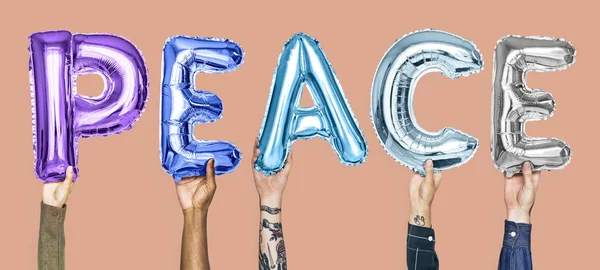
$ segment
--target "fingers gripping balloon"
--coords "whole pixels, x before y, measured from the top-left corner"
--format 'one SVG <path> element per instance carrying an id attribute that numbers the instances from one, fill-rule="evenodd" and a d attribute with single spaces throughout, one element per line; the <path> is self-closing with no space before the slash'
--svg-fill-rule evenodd
<path id="1" fill-rule="evenodd" d="M 233 172 L 237 167 L 241 159 L 241 152 L 232 144 L 225 141 L 214 141 L 198 140 L 194 138 L 194 124 L 199 123 L 207 123 L 217 121 L 222 117 L 223 105 L 218 96 L 210 92 L 193 89 L 196 72 L 209 73 L 221 73 L 236 70 L 242 63 L 244 54 L 239 45 L 227 39 L 207 38 L 195 38 L 179 36 L 169 38 L 166 43 L 163 54 L 163 67 L 161 113 L 161 158 L 163 167 L 178 182 L 184 177 L 205 175 L 207 162 L 211 159 L 215 159 L 215 171 L 217 175 Z"/>
<path id="2" fill-rule="evenodd" d="M 492 131 L 491 151 L 495 166 L 509 176 L 522 171 L 522 164 L 527 161 L 531 162 L 534 171 L 559 169 L 564 167 L 569 163 L 571 156 L 571 149 L 565 142 L 557 139 L 528 137 L 525 133 L 525 125 L 526 121 L 544 120 L 553 115 L 555 107 L 555 103 L 551 94 L 541 89 L 530 89 L 527 85 L 526 78 L 527 72 L 532 71 L 546 72 L 562 70 L 568 68 L 575 61 L 575 49 L 570 43 L 564 40 L 547 37 L 526 37 L 510 36 L 500 40 L 497 45 L 495 51 L 493 79 Z"/>
<path id="3" fill-rule="evenodd" d="M 30 76 L 33 116 L 33 135 L 35 162 L 35 173 L 38 178 L 46 182 L 55 182 L 66 178 L 65 172 L 68 166 L 73 166 L 77 178 L 77 142 L 80 137 L 105 136 L 119 133 L 132 127 L 133 123 L 140 117 L 148 97 L 148 83 L 146 66 L 141 54 L 132 43 L 118 36 L 102 34 L 72 34 L 66 31 L 37 32 L 30 36 Z M 104 79 L 105 89 L 98 97 L 92 97 L 76 94 L 76 77 L 87 74 L 98 74 Z"/>
<path id="4" fill-rule="evenodd" d="M 306 35 L 300 33 L 293 36 L 284 46 L 273 79 L 271 92 L 259 137 L 259 145 L 260 153 L 254 166 L 257 170 L 267 175 L 272 174 L 282 169 L 293 142 L 297 139 L 308 139 L 319 137 L 329 140 L 336 153 L 342 162 L 349 165 L 358 165 L 365 160 L 367 153 L 367 145 L 356 120 L 352 113 L 336 76 L 319 45 L 317 41 Z M 302 91 L 306 83 L 315 105 L 309 108 L 299 108 Z"/>
<path id="5" fill-rule="evenodd" d="M 434 169 L 438 171 L 458 166 L 468 161 L 474 154 L 479 143 L 476 138 L 452 128 L 447 127 L 438 132 L 429 132 L 422 129 L 417 123 L 414 115 L 413 106 L 414 91 L 419 79 L 424 75 L 430 72 L 439 72 L 452 79 L 478 72 L 482 69 L 483 63 L 481 55 L 473 43 L 458 36 L 445 32 L 433 30 L 424 30 L 407 35 L 396 41 L 384 56 L 375 74 L 372 91 L 371 116 L 378 137 L 385 150 L 397 161 L 417 172 L 424 175 L 424 164 L 427 159 L 431 159 L 434 164 Z"/>

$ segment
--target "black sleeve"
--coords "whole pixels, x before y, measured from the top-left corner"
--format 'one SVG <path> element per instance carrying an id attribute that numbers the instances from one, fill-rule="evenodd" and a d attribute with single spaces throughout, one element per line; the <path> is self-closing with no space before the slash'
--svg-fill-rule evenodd
<path id="1" fill-rule="evenodd" d="M 435 237 L 434 230 L 431 228 L 422 227 L 408 224 L 407 247 L 407 267 L 411 270 L 415 269 L 422 270 L 439 270 L 439 263 L 435 249 Z"/>

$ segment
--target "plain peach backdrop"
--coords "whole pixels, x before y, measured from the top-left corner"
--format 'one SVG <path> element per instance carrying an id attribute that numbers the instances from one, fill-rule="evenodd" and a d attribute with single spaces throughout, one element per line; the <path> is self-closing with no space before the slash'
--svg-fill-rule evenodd
<path id="1" fill-rule="evenodd" d="M 445 172 L 443 183 L 434 201 L 433 220 L 442 269 L 496 269 L 501 246 L 505 214 L 502 175 L 493 167 L 489 149 L 493 50 L 497 40 L 506 35 L 547 35 L 569 39 L 577 49 L 576 64 L 562 72 L 530 74 L 529 85 L 552 92 L 558 105 L 555 115 L 549 120 L 528 124 L 529 135 L 562 138 L 573 147 L 572 163 L 564 170 L 543 173 L 533 216 L 533 257 L 536 269 L 590 269 L 597 257 L 600 224 L 597 168 L 598 152 L 598 59 L 597 8 L 582 1 L 496 1 L 488 4 L 481 1 L 323 1 L 106 1 L 14 1 L 1 7 L 2 93 L 0 111 L 2 122 L 2 191 L 0 195 L 0 269 L 35 269 L 42 183 L 34 178 L 28 69 L 28 35 L 38 31 L 65 29 L 75 33 L 110 33 L 126 37 L 143 52 L 150 74 L 150 98 L 145 112 L 132 130 L 113 136 L 82 139 L 79 144 L 80 177 L 68 202 L 66 226 L 66 256 L 68 269 L 178 269 L 182 220 L 172 178 L 162 170 L 159 157 L 159 113 L 162 48 L 167 37 L 177 35 L 225 37 L 238 42 L 247 53 L 242 67 L 234 72 L 220 75 L 199 75 L 197 87 L 217 93 L 225 103 L 224 119 L 195 129 L 198 138 L 229 140 L 243 151 L 242 165 L 232 174 L 218 177 L 218 191 L 210 208 L 208 234 L 212 269 L 257 269 L 258 201 L 249 165 L 254 140 L 261 125 L 273 73 L 283 44 L 299 30 L 318 39 L 336 72 L 370 147 L 367 162 L 358 167 L 343 166 L 328 143 L 320 139 L 294 143 L 295 164 L 286 190 L 283 209 L 285 234 L 290 269 L 404 269 L 407 214 L 407 185 L 411 172 L 388 156 L 378 142 L 369 117 L 371 83 L 379 60 L 396 39 L 417 29 L 432 28 L 448 31 L 474 41 L 484 56 L 485 68 L 481 73 L 453 81 L 438 74 L 425 75 L 417 88 L 415 109 L 419 123 L 430 131 L 452 126 L 479 138 L 481 146 L 473 159 L 465 165 Z M 79 78 L 78 90 L 89 95 L 99 94 L 103 81 L 92 75 Z"/>

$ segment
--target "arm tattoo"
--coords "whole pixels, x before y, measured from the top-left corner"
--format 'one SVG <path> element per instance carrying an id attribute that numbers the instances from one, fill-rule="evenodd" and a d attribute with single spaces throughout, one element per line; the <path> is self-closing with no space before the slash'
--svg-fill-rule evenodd
<path id="1" fill-rule="evenodd" d="M 274 261 L 275 265 L 270 265 L 270 262 L 273 261 L 270 252 L 271 252 L 270 247 L 267 242 L 267 246 L 269 250 L 269 254 L 261 253 L 259 251 L 259 270 L 269 270 L 273 269 L 282 270 L 287 270 L 287 266 L 286 253 L 283 239 L 277 245 L 276 250 L 277 248 L 277 259 Z"/>
<path id="2" fill-rule="evenodd" d="M 277 245 L 277 248 L 276 246 L 278 256 L 277 261 L 278 269 L 281 270 L 287 270 L 287 266 L 286 253 L 285 246 L 283 238 Z"/>
<path id="3" fill-rule="evenodd" d="M 417 215 L 414 217 L 414 221 L 416 225 L 425 225 L 425 217 L 423 216 Z"/>
<path id="4" fill-rule="evenodd" d="M 264 211 L 272 215 L 280 214 L 281 210 L 280 208 L 273 208 L 268 206 L 262 205 L 260 207 L 261 212 L 262 211 Z"/>
<path id="5" fill-rule="evenodd" d="M 266 254 L 264 253 L 260 253 L 259 251 L 259 270 L 269 270 L 269 262 Z"/>
<path id="6" fill-rule="evenodd" d="M 266 252 L 259 251 L 259 270 L 287 270 L 287 263 L 285 246 L 283 238 L 282 229 L 281 223 L 277 222 L 273 223 L 263 218 L 260 231 L 259 240 L 260 245 L 266 244 L 267 248 Z M 268 230 L 271 234 L 270 239 L 263 244 L 262 237 L 262 230 Z M 275 254 L 271 247 L 271 243 L 274 245 L 276 244 L 272 242 L 277 242 L 275 249 Z"/>
<path id="7" fill-rule="evenodd" d="M 263 219 L 263 220 L 262 224 L 263 228 L 268 229 L 271 233 L 271 238 L 268 240 L 272 241 L 275 241 L 282 237 L 282 228 L 281 223 L 272 223 L 267 220 L 268 219 Z"/>

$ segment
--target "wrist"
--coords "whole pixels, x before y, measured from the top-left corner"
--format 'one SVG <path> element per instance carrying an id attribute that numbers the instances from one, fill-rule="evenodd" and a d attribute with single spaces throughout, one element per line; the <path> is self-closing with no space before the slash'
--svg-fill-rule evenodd
<path id="1" fill-rule="evenodd" d="M 507 220 L 510 221 L 518 223 L 523 223 L 530 224 L 530 212 L 529 210 L 519 209 L 515 209 L 511 210 L 507 210 Z"/>
<path id="2" fill-rule="evenodd" d="M 183 211 L 184 217 L 206 217 L 208 213 L 208 207 L 204 208 L 205 207 L 191 207 L 193 208 L 184 209 Z"/>
<path id="3" fill-rule="evenodd" d="M 263 205 L 271 207 L 276 207 L 280 208 L 282 203 L 282 196 L 278 195 L 271 195 L 267 196 L 260 196 L 260 205 Z"/>
<path id="4" fill-rule="evenodd" d="M 412 207 L 411 205 L 411 209 L 409 211 L 409 215 L 408 219 L 410 224 L 418 226 L 427 227 L 431 227 L 431 211 L 429 206 L 422 206 Z"/>
<path id="5" fill-rule="evenodd" d="M 42 202 L 47 205 L 59 208 L 62 208 L 64 205 L 64 203 L 62 203 L 52 200 L 43 199 Z"/>
<path id="6" fill-rule="evenodd" d="M 416 203 L 411 202 L 409 211 L 411 212 L 418 213 L 430 213 L 431 211 L 431 204 L 423 202 L 414 202 Z"/>

